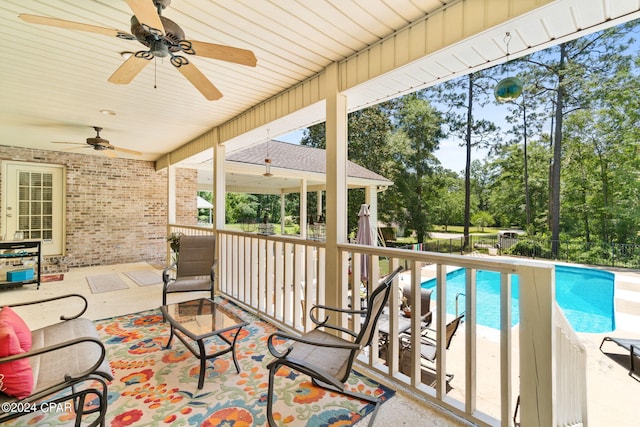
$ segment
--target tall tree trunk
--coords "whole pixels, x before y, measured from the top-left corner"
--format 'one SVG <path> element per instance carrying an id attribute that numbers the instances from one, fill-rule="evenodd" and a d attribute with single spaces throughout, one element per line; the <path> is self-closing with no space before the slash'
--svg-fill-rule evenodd
<path id="1" fill-rule="evenodd" d="M 610 213 L 609 208 L 610 204 L 609 195 L 608 170 L 608 165 L 602 154 L 598 154 L 598 156 L 600 167 L 600 175 L 601 179 L 603 215 L 602 216 L 602 240 L 605 242 L 609 242 L 611 238 Z"/>
<path id="2" fill-rule="evenodd" d="M 525 197 L 525 211 L 526 215 L 527 233 L 529 230 L 531 223 L 529 187 L 528 165 L 527 144 L 527 125 L 526 106 L 526 102 L 525 95 L 523 92 L 523 104 L 522 102 L 523 110 L 523 146 L 524 168 L 524 175 Z"/>
<path id="3" fill-rule="evenodd" d="M 552 203 L 553 185 L 553 157 L 551 156 L 549 157 L 548 172 L 548 191 L 547 214 L 547 226 L 548 230 L 551 230 L 551 213 L 552 209 L 551 207 Z M 549 148 L 551 152 L 553 150 L 554 142 L 553 131 L 555 123 L 554 119 L 555 115 L 555 110 L 554 110 L 550 126 L 550 137 Z"/>
<path id="4" fill-rule="evenodd" d="M 560 220 L 560 183 L 561 171 L 562 149 L 562 140 L 563 110 L 565 93 L 563 84 L 564 78 L 565 63 L 567 58 L 566 45 L 560 44 L 560 59 L 558 73 L 558 86 L 556 94 L 555 128 L 553 157 L 552 178 L 551 211 L 551 223 L 552 257 L 557 259 L 559 250 Z"/>
<path id="5" fill-rule="evenodd" d="M 466 155 L 465 178 L 465 196 L 464 229 L 464 233 L 463 250 L 467 250 L 469 245 L 470 212 L 471 200 L 471 180 L 470 176 L 471 160 L 471 150 L 472 118 L 473 96 L 474 73 L 468 75 L 468 103 L 467 108 L 466 139 Z"/>
<path id="6" fill-rule="evenodd" d="M 587 174 L 585 168 L 584 162 L 582 160 L 580 163 L 580 168 L 582 183 L 580 190 L 580 198 L 583 207 L 581 211 L 582 218 L 586 242 L 590 242 L 590 229 L 589 214 L 587 206 L 587 191 L 585 186 L 587 181 Z M 578 157 L 582 159 L 583 157 L 582 150 L 580 146 L 578 146 Z"/>

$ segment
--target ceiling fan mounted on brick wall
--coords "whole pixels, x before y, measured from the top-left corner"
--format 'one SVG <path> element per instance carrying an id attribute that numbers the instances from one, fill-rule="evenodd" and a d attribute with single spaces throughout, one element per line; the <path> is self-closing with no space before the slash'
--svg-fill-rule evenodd
<path id="1" fill-rule="evenodd" d="M 69 142 L 59 141 L 53 141 L 53 143 L 70 144 L 78 145 L 82 145 L 82 147 L 76 147 L 71 149 L 80 148 L 92 148 L 97 151 L 99 151 L 110 157 L 114 158 L 118 156 L 112 151 L 118 151 L 139 156 L 143 153 L 140 152 L 124 148 L 117 147 L 110 144 L 109 141 L 101 137 L 100 136 L 101 127 L 93 126 L 93 127 L 96 132 L 96 137 L 90 137 L 85 140 L 87 145 L 80 143 Z"/>
<path id="2" fill-rule="evenodd" d="M 209 100 L 221 99 L 222 94 L 193 63 L 179 53 L 216 59 L 253 67 L 257 62 L 253 52 L 244 49 L 192 40 L 185 39 L 185 34 L 178 24 L 161 15 L 161 11 L 170 5 L 171 0 L 126 0 L 134 14 L 131 19 L 131 34 L 124 31 L 54 18 L 25 14 L 18 15 L 24 22 L 106 35 L 128 40 L 136 40 L 148 48 L 134 53 L 109 77 L 108 82 L 119 84 L 129 84 L 153 58 L 170 56 L 170 61 L 191 83 L 198 90 Z"/>

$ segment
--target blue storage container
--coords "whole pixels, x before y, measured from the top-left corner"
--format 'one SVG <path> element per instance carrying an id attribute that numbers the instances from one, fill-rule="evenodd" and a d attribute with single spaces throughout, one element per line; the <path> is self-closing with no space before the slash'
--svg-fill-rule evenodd
<path id="1" fill-rule="evenodd" d="M 13 270 L 7 272 L 7 281 L 11 282 L 15 282 L 31 280 L 34 278 L 34 272 L 33 268 L 26 268 L 28 269 Z"/>

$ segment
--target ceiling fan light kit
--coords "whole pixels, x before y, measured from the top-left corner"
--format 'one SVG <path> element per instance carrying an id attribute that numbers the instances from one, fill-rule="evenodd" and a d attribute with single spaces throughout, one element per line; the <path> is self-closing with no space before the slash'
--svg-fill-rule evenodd
<path id="1" fill-rule="evenodd" d="M 170 56 L 170 63 L 177 68 L 190 83 L 208 100 L 216 100 L 221 98 L 222 94 L 192 62 L 177 53 L 210 58 L 252 67 L 256 66 L 257 60 L 252 51 L 233 47 L 186 39 L 185 33 L 177 23 L 161 15 L 161 11 L 171 5 L 171 0 L 126 0 L 133 13 L 131 20 L 131 33 L 118 30 L 54 18 L 25 14 L 18 15 L 24 22 L 101 34 L 128 40 L 136 40 L 149 49 L 133 53 L 107 80 L 116 84 L 129 84 L 153 58 Z"/>

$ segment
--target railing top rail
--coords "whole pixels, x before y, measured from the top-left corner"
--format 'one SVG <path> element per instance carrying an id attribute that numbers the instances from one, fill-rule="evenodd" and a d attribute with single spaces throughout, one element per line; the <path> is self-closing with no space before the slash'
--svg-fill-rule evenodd
<path id="1" fill-rule="evenodd" d="M 190 229 L 195 230 L 205 230 L 209 231 L 214 230 L 213 225 L 195 225 L 197 226 L 192 225 L 172 224 L 167 224 L 167 227 L 170 228 Z"/>
<path id="2" fill-rule="evenodd" d="M 234 230 L 230 230 L 218 229 L 217 232 L 221 234 L 245 237 L 279 242 L 318 247 L 325 247 L 326 243 L 322 241 L 308 239 L 297 236 L 277 235 L 273 235 L 261 234 L 253 232 L 249 232 Z"/>
<path id="3" fill-rule="evenodd" d="M 404 249 L 351 244 L 338 244 L 339 249 L 383 257 L 391 257 L 413 261 L 435 264 L 445 264 L 459 267 L 493 271 L 512 274 L 517 274 L 520 269 L 525 268 L 537 268 L 552 269 L 553 265 L 546 263 L 523 259 L 507 259 L 479 258 L 461 255 L 449 254 L 444 254 L 433 252 L 421 252 Z"/>
<path id="4" fill-rule="evenodd" d="M 557 302 L 554 302 L 555 322 L 558 327 L 562 329 L 567 336 L 570 341 L 579 349 L 581 353 L 586 354 L 586 348 L 582 341 L 573 328 L 570 324 L 563 311 L 560 307 Z"/>

